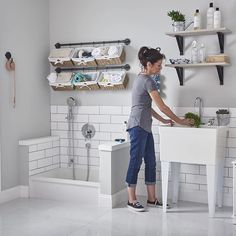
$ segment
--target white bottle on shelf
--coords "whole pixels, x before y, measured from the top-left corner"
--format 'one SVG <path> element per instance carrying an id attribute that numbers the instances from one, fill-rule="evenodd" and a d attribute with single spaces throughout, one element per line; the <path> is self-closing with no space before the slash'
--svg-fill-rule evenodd
<path id="1" fill-rule="evenodd" d="M 204 44 L 202 43 L 199 49 L 199 61 L 200 63 L 204 63 L 206 60 L 206 50 Z"/>
<path id="2" fill-rule="evenodd" d="M 200 14 L 199 9 L 196 9 L 196 12 L 194 14 L 194 30 L 197 30 L 201 28 L 201 18 Z"/>
<path id="3" fill-rule="evenodd" d="M 213 2 L 212 1 L 209 5 L 209 7 L 207 11 L 207 29 L 213 29 L 214 23 L 214 11 L 215 11 L 213 6 Z"/>
<path id="4" fill-rule="evenodd" d="M 217 28 L 221 28 L 221 12 L 218 7 L 217 9 L 216 7 L 216 11 L 214 13 L 214 28 L 216 29 Z"/>
<path id="5" fill-rule="evenodd" d="M 199 57 L 198 53 L 199 53 L 198 51 L 197 42 L 195 39 L 192 43 L 191 52 L 191 63 L 192 63 L 194 64 L 199 62 Z"/>

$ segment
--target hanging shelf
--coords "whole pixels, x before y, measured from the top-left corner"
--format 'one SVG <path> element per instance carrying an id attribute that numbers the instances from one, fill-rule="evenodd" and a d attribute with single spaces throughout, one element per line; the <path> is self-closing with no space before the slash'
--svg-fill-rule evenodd
<path id="1" fill-rule="evenodd" d="M 175 37 L 179 48 L 180 54 L 180 55 L 184 55 L 184 37 L 191 36 L 210 35 L 218 35 L 219 44 L 220 48 L 220 53 L 224 53 L 224 34 L 231 33 L 231 32 L 229 29 L 225 28 L 220 28 L 218 29 L 204 29 L 188 31 L 171 32 L 167 32 L 166 35 L 173 37 Z"/>
<path id="2" fill-rule="evenodd" d="M 186 68 L 203 67 L 215 66 L 217 70 L 219 78 L 220 84 L 221 85 L 225 84 L 224 83 L 224 67 L 230 65 L 230 63 L 222 62 L 218 62 L 220 63 L 205 63 L 187 64 L 167 64 L 164 66 L 168 67 L 175 68 L 178 76 L 181 87 L 183 85 L 184 73 L 184 69 Z"/>

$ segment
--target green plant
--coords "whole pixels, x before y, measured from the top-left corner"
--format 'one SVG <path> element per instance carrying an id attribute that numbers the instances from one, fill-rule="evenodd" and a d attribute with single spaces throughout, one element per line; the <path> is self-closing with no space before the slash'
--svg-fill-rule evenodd
<path id="1" fill-rule="evenodd" d="M 194 125 L 196 128 L 200 128 L 199 127 L 201 123 L 200 117 L 197 115 L 193 113 L 189 112 L 185 114 L 185 118 L 188 119 L 193 119 L 194 121 Z"/>
<path id="2" fill-rule="evenodd" d="M 171 10 L 173 11 L 170 11 L 166 14 L 174 21 L 185 21 L 185 15 L 184 15 L 179 11 Z"/>

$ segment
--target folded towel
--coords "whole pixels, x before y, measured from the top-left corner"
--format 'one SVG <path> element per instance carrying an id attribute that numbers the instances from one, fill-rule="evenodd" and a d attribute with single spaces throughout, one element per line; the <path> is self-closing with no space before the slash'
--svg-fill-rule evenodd
<path id="1" fill-rule="evenodd" d="M 55 83 L 57 79 L 57 74 L 55 73 L 50 73 L 47 77 L 48 81 L 51 83 Z"/>
<path id="2" fill-rule="evenodd" d="M 87 58 L 92 57 L 92 53 L 90 52 L 88 52 L 84 51 L 82 55 L 82 57 L 86 57 Z"/>
<path id="3" fill-rule="evenodd" d="M 108 55 L 109 47 L 101 47 L 100 49 L 101 53 L 99 53 L 103 56 L 104 56 Z"/>
<path id="4" fill-rule="evenodd" d="M 79 73 L 74 74 L 72 83 L 85 82 L 93 80 L 92 79 L 92 77 L 91 76 L 87 74 L 83 74 L 78 72 Z"/>
<path id="5" fill-rule="evenodd" d="M 108 51 L 108 55 L 111 56 L 115 56 L 119 54 L 119 48 L 116 46 L 111 46 Z"/>
<path id="6" fill-rule="evenodd" d="M 79 50 L 77 56 L 78 58 L 82 58 L 83 56 L 84 50 Z"/>
<path id="7" fill-rule="evenodd" d="M 68 82 L 70 83 L 71 81 L 72 73 L 69 73 L 65 72 L 63 73 L 59 73 L 57 77 L 56 83 L 63 83 L 61 84 L 65 83 L 69 83 Z"/>
<path id="8" fill-rule="evenodd" d="M 101 49 L 99 48 L 94 48 L 92 52 L 92 56 L 94 57 L 98 57 L 101 56 Z"/>
<path id="9" fill-rule="evenodd" d="M 120 74 L 114 73 L 105 73 L 104 72 L 103 77 L 100 81 L 100 82 L 109 83 L 118 83 L 122 81 L 122 74 L 118 73 Z"/>

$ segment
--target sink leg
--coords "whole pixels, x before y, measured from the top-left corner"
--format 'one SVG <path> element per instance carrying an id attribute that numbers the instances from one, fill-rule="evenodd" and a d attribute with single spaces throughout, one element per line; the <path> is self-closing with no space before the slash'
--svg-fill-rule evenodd
<path id="1" fill-rule="evenodd" d="M 162 198 L 163 208 L 163 212 L 166 212 L 167 208 L 166 209 L 167 201 L 168 186 L 169 166 L 169 162 L 161 162 L 161 167 L 162 183 Z"/>
<path id="2" fill-rule="evenodd" d="M 180 167 L 180 163 L 174 162 L 172 162 L 171 165 L 171 171 L 172 187 L 172 203 L 177 203 L 178 201 L 179 185 L 179 179 Z"/>
<path id="3" fill-rule="evenodd" d="M 207 181 L 208 197 L 208 201 L 209 215 L 210 217 L 214 217 L 215 212 L 216 194 L 216 183 L 217 171 L 216 166 L 212 165 L 208 165 L 206 166 L 207 170 Z"/>
<path id="4" fill-rule="evenodd" d="M 220 160 L 218 167 L 218 174 L 217 189 L 217 203 L 218 207 L 222 207 L 223 205 L 223 182 L 224 166 L 224 159 Z"/>

